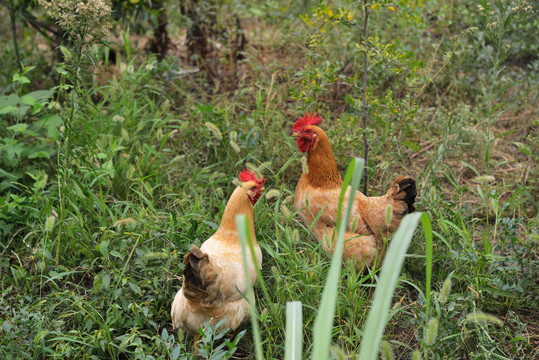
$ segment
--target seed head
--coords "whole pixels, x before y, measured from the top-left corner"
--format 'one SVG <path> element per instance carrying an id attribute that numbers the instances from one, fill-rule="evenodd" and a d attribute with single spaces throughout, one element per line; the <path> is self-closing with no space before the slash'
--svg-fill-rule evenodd
<path id="1" fill-rule="evenodd" d="M 431 319 L 428 324 L 427 329 L 425 343 L 428 346 L 432 345 L 435 341 L 437 337 L 438 329 L 438 319 L 436 318 L 431 318 Z"/>
<path id="2" fill-rule="evenodd" d="M 476 312 L 469 314 L 466 316 L 466 320 L 470 322 L 481 323 L 485 323 L 489 322 L 500 326 L 503 326 L 503 321 L 502 321 L 498 318 L 492 315 L 483 313 L 483 312 L 476 311 Z"/>
<path id="3" fill-rule="evenodd" d="M 212 133 L 218 140 L 222 140 L 222 134 L 218 127 L 214 124 L 210 122 L 206 122 L 205 125 Z"/>

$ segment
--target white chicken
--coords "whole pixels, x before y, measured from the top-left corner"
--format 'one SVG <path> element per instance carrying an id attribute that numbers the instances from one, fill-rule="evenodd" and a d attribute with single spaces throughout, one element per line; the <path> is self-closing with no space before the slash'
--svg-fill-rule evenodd
<path id="1" fill-rule="evenodd" d="M 174 328 L 179 328 L 183 331 L 192 332 L 197 330 L 203 326 L 206 321 L 214 325 L 225 319 L 224 327 L 234 330 L 249 319 L 249 305 L 242 295 L 247 293 L 247 288 L 242 257 L 242 252 L 235 221 L 236 215 L 243 214 L 247 217 L 254 245 L 256 262 L 260 267 L 262 263 L 262 254 L 255 237 L 253 207 L 263 191 L 264 178 L 258 179 L 254 173 L 245 170 L 238 175 L 241 183 L 232 194 L 225 209 L 219 228 L 200 248 L 193 246 L 190 252 L 185 255 L 183 275 L 183 286 L 175 296 L 171 309 L 171 317 Z M 254 260 L 249 251 L 248 258 L 250 279 L 252 284 L 256 283 L 257 275 Z"/>

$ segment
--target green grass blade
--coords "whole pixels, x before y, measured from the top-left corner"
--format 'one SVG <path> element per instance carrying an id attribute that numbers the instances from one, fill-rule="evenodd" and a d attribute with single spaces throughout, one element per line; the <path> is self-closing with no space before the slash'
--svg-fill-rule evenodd
<path id="1" fill-rule="evenodd" d="M 249 276 L 250 272 L 247 258 L 248 246 L 252 247 L 252 240 L 248 222 L 245 215 L 241 214 L 241 215 L 236 216 L 236 226 L 238 230 L 242 252 L 243 263 L 247 288 L 247 292 L 246 296 L 249 302 L 250 308 L 249 306 L 253 336 L 255 344 L 255 354 L 257 360 L 264 360 L 262 349 L 262 345 L 260 331 L 258 324 L 253 285 Z M 255 258 L 255 254 L 251 252 L 252 258 Z"/>
<path id="2" fill-rule="evenodd" d="M 300 301 L 294 301 L 292 302 L 287 302 L 286 309 L 286 328 L 285 351 L 285 360 L 298 360 L 302 359 L 302 339 L 303 341 L 302 332 L 302 306 Z"/>
<path id="3" fill-rule="evenodd" d="M 339 201 L 339 213 L 337 225 L 338 229 L 337 241 L 335 245 L 331 264 L 322 295 L 321 303 L 318 314 L 314 323 L 312 360 L 327 360 L 329 354 L 334 318 L 335 306 L 337 297 L 339 280 L 341 270 L 344 236 L 348 221 L 354 201 L 355 194 L 363 171 L 364 161 L 358 158 L 354 158 L 348 168 L 343 184 Z M 350 191 L 344 217 L 341 217 L 341 211 L 345 193 L 348 187 L 350 183 Z"/>
<path id="4" fill-rule="evenodd" d="M 289 166 L 299 155 L 300 154 L 299 152 L 295 152 L 286 162 L 278 171 L 275 175 L 274 180 L 276 182 L 278 180 L 280 176 Z"/>
<path id="5" fill-rule="evenodd" d="M 381 273 L 374 296 L 371 309 L 369 313 L 361 345 L 359 360 L 374 360 L 378 358 L 379 348 L 384 329 L 387 322 L 387 317 L 396 284 L 401 271 L 405 256 L 420 217 L 423 213 L 414 213 L 405 217 L 402 221 L 391 242 L 385 259 L 383 263 Z"/>
<path id="6" fill-rule="evenodd" d="M 258 264 L 255 254 L 254 245 L 250 237 L 251 235 L 250 231 L 248 231 L 248 249 L 252 256 L 253 263 L 254 263 L 257 275 L 258 284 L 262 290 L 265 300 L 269 303 L 273 302 L 264 280 L 261 271 L 261 264 Z M 269 309 L 273 317 L 277 317 L 278 315 L 274 307 L 271 305 Z"/>
<path id="7" fill-rule="evenodd" d="M 429 314 L 430 302 L 431 283 L 432 275 L 432 267 L 433 245 L 433 238 L 432 225 L 428 213 L 424 213 L 421 215 L 421 219 L 425 236 L 425 243 L 426 265 L 426 280 L 425 299 L 426 303 L 425 310 L 425 333 L 427 327 Z M 425 358 L 427 357 L 426 348 L 425 349 Z M 425 336 L 422 337 L 425 339 Z"/>

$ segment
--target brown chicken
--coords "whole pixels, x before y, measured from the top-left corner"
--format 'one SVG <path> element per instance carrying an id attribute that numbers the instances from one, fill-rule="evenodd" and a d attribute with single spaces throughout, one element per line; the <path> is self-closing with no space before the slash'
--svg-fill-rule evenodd
<path id="1" fill-rule="evenodd" d="M 232 194 L 225 209 L 219 228 L 200 248 L 193 246 L 190 252 L 185 255 L 183 277 L 183 286 L 175 296 L 171 309 L 171 317 L 174 328 L 179 328 L 185 331 L 195 331 L 203 326 L 206 321 L 214 325 L 226 318 L 224 327 L 234 330 L 249 318 L 249 304 L 243 297 L 247 291 L 241 248 L 235 221 L 236 215 L 245 214 L 248 220 L 254 245 L 256 261 L 260 268 L 262 261 L 262 254 L 259 246 L 256 242 L 254 228 L 253 207 L 261 195 L 263 189 L 264 178 L 258 179 L 254 173 L 245 170 L 238 175 L 241 183 Z M 257 278 L 255 264 L 249 251 L 248 257 L 250 281 L 254 284 Z"/>
<path id="2" fill-rule="evenodd" d="M 300 152 L 307 152 L 307 171 L 303 173 L 296 187 L 294 201 L 294 206 L 304 224 L 311 229 L 312 233 L 328 253 L 332 254 L 336 237 L 336 225 L 339 197 L 343 182 L 339 172 L 329 140 L 324 131 L 317 126 L 322 122 L 322 118 L 317 114 L 310 113 L 297 120 L 293 127 L 293 136 L 297 137 L 297 144 Z M 359 268 L 366 264 L 370 267 L 380 265 L 385 253 L 384 240 L 397 229 L 403 217 L 407 214 L 415 211 L 414 204 L 416 196 L 416 188 L 415 181 L 409 177 L 398 177 L 384 196 L 376 197 L 368 197 L 358 191 L 355 196 L 355 202 L 348 224 L 345 240 L 343 257 L 355 260 Z M 343 213 L 348 197 L 349 189 L 343 204 Z"/>

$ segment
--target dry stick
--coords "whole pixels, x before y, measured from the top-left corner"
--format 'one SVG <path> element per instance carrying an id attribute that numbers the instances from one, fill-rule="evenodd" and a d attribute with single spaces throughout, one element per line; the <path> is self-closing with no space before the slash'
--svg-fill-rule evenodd
<path id="1" fill-rule="evenodd" d="M 11 3 L 9 9 L 10 16 L 12 28 L 12 32 L 13 38 L 14 48 L 16 56 L 18 68 L 22 74 L 23 70 L 22 64 L 20 58 L 19 49 L 17 40 L 16 35 L 15 12 L 14 5 L 13 0 L 11 0 Z"/>
<path id="2" fill-rule="evenodd" d="M 413 153 L 410 157 L 410 159 L 414 159 L 430 149 L 434 146 L 438 144 L 443 141 L 444 141 L 442 138 L 441 140 L 433 141 L 429 142 L 431 143 L 425 146 L 425 147 L 420 149 L 419 151 L 414 154 Z M 456 134 L 452 134 L 446 139 L 451 140 L 455 137 Z"/>
<path id="3" fill-rule="evenodd" d="M 229 56 L 230 68 L 229 66 L 230 72 L 229 70 L 230 78 L 230 82 L 228 86 L 228 91 L 232 91 L 236 88 L 238 83 L 237 78 L 237 63 L 236 58 L 235 58 L 233 49 L 229 49 Z"/>
<path id="4" fill-rule="evenodd" d="M 369 70 L 367 60 L 367 29 L 369 10 L 367 6 L 367 0 L 364 0 L 364 10 L 363 39 L 364 44 L 363 47 L 364 68 L 363 75 L 362 100 L 363 102 L 363 131 L 364 153 L 364 158 L 365 164 L 368 168 L 368 143 L 366 130 L 367 124 L 367 114 L 366 91 L 368 71 Z M 363 171 L 363 193 L 366 194 L 367 190 L 368 175 L 368 171 Z"/>
<path id="5" fill-rule="evenodd" d="M 277 73 L 275 72 L 273 73 L 272 73 L 269 91 L 268 91 L 267 95 L 265 111 L 268 112 L 269 110 L 270 104 L 276 95 L 276 92 L 272 94 L 274 84 L 276 75 Z"/>

